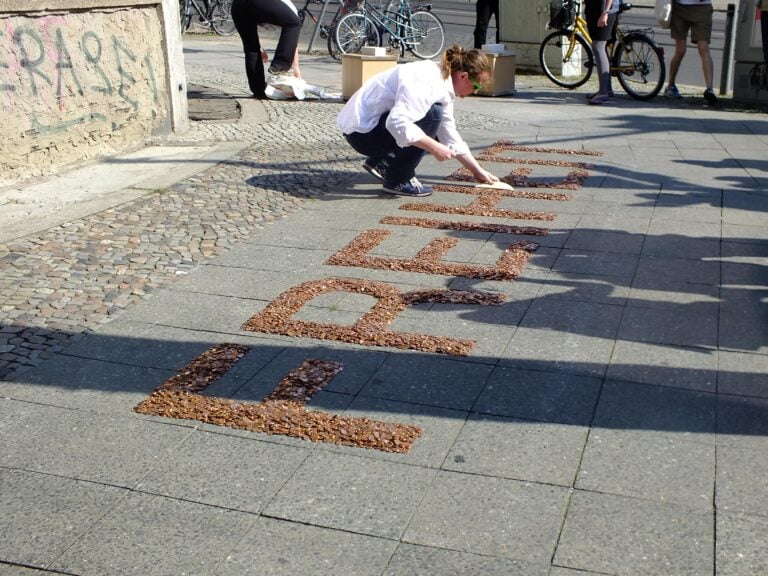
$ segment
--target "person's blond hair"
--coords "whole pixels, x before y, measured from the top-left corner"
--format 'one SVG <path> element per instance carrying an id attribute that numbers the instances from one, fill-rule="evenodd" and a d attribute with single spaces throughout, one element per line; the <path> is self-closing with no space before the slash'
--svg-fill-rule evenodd
<path id="1" fill-rule="evenodd" d="M 480 74 L 485 73 L 491 74 L 491 63 L 488 57 L 480 51 L 476 49 L 467 50 L 466 48 L 455 43 L 454 45 L 446 49 L 442 56 L 440 65 L 443 79 L 447 79 L 453 72 L 467 72 L 470 78 L 478 78 Z"/>

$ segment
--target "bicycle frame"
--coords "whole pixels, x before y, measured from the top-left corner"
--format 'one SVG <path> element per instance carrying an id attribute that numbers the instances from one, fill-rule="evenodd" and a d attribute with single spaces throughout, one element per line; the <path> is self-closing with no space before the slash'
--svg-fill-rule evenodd
<path id="1" fill-rule="evenodd" d="M 401 53 L 405 47 L 418 43 L 421 39 L 421 30 L 415 27 L 410 24 L 412 14 L 414 10 L 410 5 L 407 0 L 400 0 L 397 11 L 389 11 L 371 4 L 366 0 L 363 1 L 363 13 L 379 28 L 380 32 L 384 32 L 390 35 L 390 44 L 394 47 L 396 43 L 401 46 Z"/>
<path id="2" fill-rule="evenodd" d="M 577 14 L 574 24 L 569 30 L 569 47 L 564 57 L 570 58 L 577 44 L 572 37 L 579 33 L 586 41 L 591 48 L 592 40 L 588 30 L 587 23 L 583 16 Z M 625 32 L 619 25 L 619 21 L 617 16 L 614 26 L 611 40 L 607 44 L 609 62 L 613 62 L 613 51 L 617 45 L 621 45 L 625 36 L 632 33 L 640 33 L 647 34 L 652 29 L 634 29 Z M 630 66 L 610 66 L 611 75 L 616 76 L 619 72 L 632 70 Z"/>

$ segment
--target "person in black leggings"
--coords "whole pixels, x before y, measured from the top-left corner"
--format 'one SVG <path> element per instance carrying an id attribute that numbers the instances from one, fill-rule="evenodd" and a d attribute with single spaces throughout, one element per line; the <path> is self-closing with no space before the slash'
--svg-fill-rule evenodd
<path id="1" fill-rule="evenodd" d="M 592 45 L 599 82 L 599 88 L 597 93 L 588 95 L 590 104 L 605 104 L 613 95 L 611 87 L 610 65 L 606 49 L 607 43 L 611 38 L 619 9 L 620 0 L 587 0 L 585 6 L 585 18 L 590 36 L 592 40 Z"/>
<path id="2" fill-rule="evenodd" d="M 262 49 L 258 33 L 258 25 L 269 24 L 281 27 L 279 39 L 269 70 L 270 76 L 276 77 L 288 75 L 300 77 L 298 65 L 298 53 L 297 49 L 301 28 L 301 23 L 295 6 L 288 0 L 234 0 L 232 4 L 232 17 L 243 44 L 246 72 L 250 89 L 255 98 L 264 99 L 267 81 L 264 70 L 264 64 L 267 60 L 267 53 Z"/>
<path id="3" fill-rule="evenodd" d="M 491 17 L 495 17 L 496 31 L 496 43 L 499 43 L 499 0 L 477 0 L 476 7 L 476 22 L 473 34 L 474 38 L 474 49 L 481 49 L 482 45 L 486 43 L 487 33 Z"/>

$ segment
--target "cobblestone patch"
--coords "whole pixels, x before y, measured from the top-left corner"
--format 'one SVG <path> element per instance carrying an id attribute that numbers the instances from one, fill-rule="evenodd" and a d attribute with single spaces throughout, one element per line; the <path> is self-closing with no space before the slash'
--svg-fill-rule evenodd
<path id="1" fill-rule="evenodd" d="M 340 105 L 287 102 L 268 102 L 269 122 L 260 125 L 195 123 L 187 133 L 173 137 L 175 141 L 246 140 L 255 143 L 239 155 L 172 186 L 111 209 L 0 246 L 0 380 L 34 366 L 162 286 L 169 283 L 281 217 L 300 208 L 305 199 L 332 190 L 359 172 L 359 161 L 333 127 Z"/>

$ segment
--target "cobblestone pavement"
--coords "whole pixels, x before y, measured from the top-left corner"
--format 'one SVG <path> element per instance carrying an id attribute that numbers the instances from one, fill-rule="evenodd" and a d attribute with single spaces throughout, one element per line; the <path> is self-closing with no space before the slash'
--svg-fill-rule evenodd
<path id="1" fill-rule="evenodd" d="M 207 258 L 220 253 L 276 219 L 299 208 L 304 199 L 325 192 L 359 171 L 337 131 L 331 128 L 341 104 L 313 105 L 311 117 L 307 112 L 308 102 L 265 102 L 269 121 L 256 125 L 239 122 L 195 122 L 186 133 L 169 138 L 171 142 L 225 140 L 251 141 L 253 145 L 237 156 L 170 187 L 100 213 L 47 230 L 43 233 L 0 245 L 0 380 L 34 366 L 98 325 L 110 320 L 130 305 L 182 275 Z M 220 77 L 213 80 L 237 89 L 245 88 L 239 77 Z M 190 84 L 210 78 L 210 70 L 189 70 Z"/>

